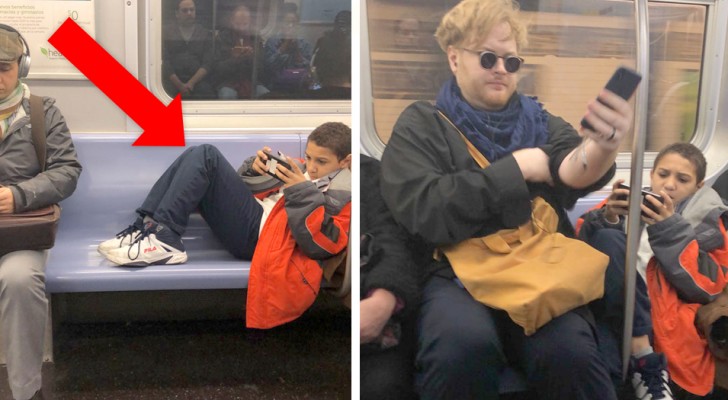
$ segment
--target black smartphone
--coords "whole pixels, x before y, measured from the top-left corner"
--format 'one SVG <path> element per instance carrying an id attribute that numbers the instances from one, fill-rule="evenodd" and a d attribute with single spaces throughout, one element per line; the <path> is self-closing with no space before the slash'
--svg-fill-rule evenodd
<path id="1" fill-rule="evenodd" d="M 283 158 L 283 154 L 279 152 L 280 157 L 269 153 L 264 151 L 264 153 L 268 159 L 266 162 L 266 173 L 278 179 L 280 179 L 275 173 L 279 164 L 286 168 L 290 170 L 291 168 L 290 164 Z"/>
<path id="2" fill-rule="evenodd" d="M 659 214 L 659 210 L 646 198 L 646 195 L 650 195 L 657 199 L 660 203 L 664 203 L 664 200 L 662 196 L 658 194 L 646 190 L 642 190 L 641 193 L 643 197 L 643 204 L 644 204 L 654 212 Z"/>
<path id="3" fill-rule="evenodd" d="M 643 197 L 642 203 L 652 210 L 657 213 L 659 213 L 659 211 L 645 196 L 649 194 L 655 198 L 662 203 L 664 203 L 664 200 L 662 196 L 658 194 L 642 189 L 641 194 Z M 622 183 L 617 186 L 622 189 L 630 190 L 629 186 Z M 619 200 L 627 200 L 627 196 L 621 195 L 616 198 Z M 641 215 L 645 215 L 644 213 Z"/>
<path id="4" fill-rule="evenodd" d="M 642 78 L 639 73 L 626 67 L 619 67 L 614 73 L 607 83 L 605 87 L 607 90 L 611 91 L 627 101 L 630 98 L 639 84 Z M 585 118 L 582 118 L 581 123 L 582 126 L 587 129 L 594 130 Z M 597 100 L 603 103 L 598 97 Z"/>

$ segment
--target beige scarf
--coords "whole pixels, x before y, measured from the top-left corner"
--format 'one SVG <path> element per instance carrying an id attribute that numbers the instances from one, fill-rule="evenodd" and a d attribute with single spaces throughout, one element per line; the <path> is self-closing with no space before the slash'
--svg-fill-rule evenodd
<path id="1" fill-rule="evenodd" d="M 18 84 L 11 95 L 4 99 L 0 100 L 0 139 L 4 137 L 12 121 L 12 116 L 16 111 L 20 105 L 27 87 L 25 84 L 18 82 Z"/>

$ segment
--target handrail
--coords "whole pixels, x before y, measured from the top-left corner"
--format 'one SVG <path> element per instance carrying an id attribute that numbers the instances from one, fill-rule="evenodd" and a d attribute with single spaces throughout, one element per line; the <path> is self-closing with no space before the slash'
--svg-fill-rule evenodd
<path id="1" fill-rule="evenodd" d="M 636 94 L 634 123 L 635 133 L 633 137 L 630 182 L 630 187 L 638 189 L 642 187 L 642 174 L 647 131 L 648 112 L 649 70 L 649 25 L 648 0 L 635 0 L 636 48 L 636 68 L 642 75 L 642 80 Z M 625 260 L 625 304 L 622 359 L 622 373 L 623 381 L 627 377 L 631 348 L 635 303 L 636 271 L 637 251 L 639 247 L 640 225 L 640 218 L 627 218 L 627 240 Z M 636 216 L 640 215 L 641 194 L 639 190 L 631 190 L 629 197 L 629 215 Z"/>

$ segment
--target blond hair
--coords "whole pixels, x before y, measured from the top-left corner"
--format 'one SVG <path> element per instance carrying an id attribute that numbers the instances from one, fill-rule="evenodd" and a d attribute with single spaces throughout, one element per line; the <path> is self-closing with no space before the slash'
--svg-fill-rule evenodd
<path id="1" fill-rule="evenodd" d="M 520 20 L 519 13 L 520 6 L 514 1 L 510 0 L 463 0 L 444 15 L 436 31 L 435 36 L 442 50 L 446 52 L 449 46 L 461 46 L 467 42 L 486 37 L 495 26 L 503 21 L 511 26 L 511 33 L 519 50 L 527 45 L 527 33 L 525 24 Z"/>

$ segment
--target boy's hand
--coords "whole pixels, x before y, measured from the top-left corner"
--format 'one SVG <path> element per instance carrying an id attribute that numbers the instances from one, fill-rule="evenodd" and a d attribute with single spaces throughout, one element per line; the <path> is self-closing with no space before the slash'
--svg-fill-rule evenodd
<path id="1" fill-rule="evenodd" d="M 622 179 L 618 179 L 613 184 L 613 190 L 608 199 L 605 209 L 604 215 L 607 221 L 613 224 L 619 223 L 619 215 L 628 215 L 628 208 L 629 190 L 620 188 L 618 186 L 625 181 Z"/>
<path id="2" fill-rule="evenodd" d="M 284 188 L 287 188 L 296 184 L 307 181 L 305 175 L 291 157 L 286 156 L 287 163 L 291 166 L 290 170 L 279 163 L 276 169 L 276 176 L 284 182 Z"/>
<path id="3" fill-rule="evenodd" d="M 11 189 L 7 187 L 0 186 L 0 214 L 9 214 L 14 212 L 14 198 Z"/>
<path id="4" fill-rule="evenodd" d="M 655 212 L 650 208 L 641 203 L 640 206 L 642 210 L 641 220 L 649 225 L 651 225 L 671 217 L 674 213 L 674 203 L 664 190 L 661 190 L 659 194 L 663 197 L 665 203 L 662 203 L 651 195 L 645 196 L 646 201 L 648 201 L 660 212 Z"/>
<path id="5" fill-rule="evenodd" d="M 266 163 L 268 159 L 264 152 L 270 153 L 272 151 L 270 147 L 264 146 L 263 149 L 256 151 L 256 158 L 253 163 L 252 167 L 258 174 L 263 175 L 267 173 Z"/>

